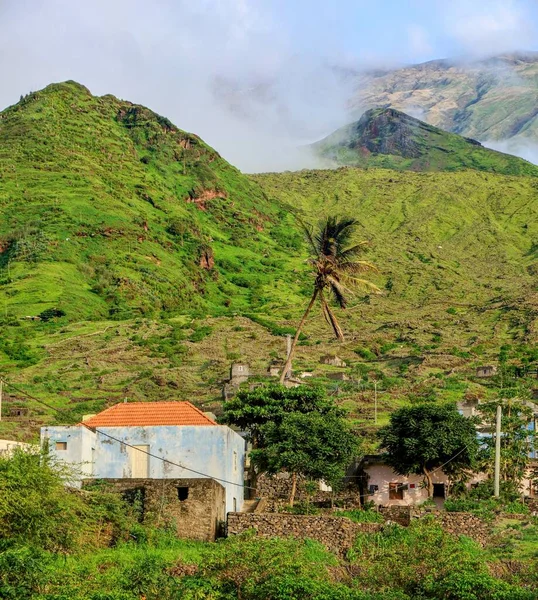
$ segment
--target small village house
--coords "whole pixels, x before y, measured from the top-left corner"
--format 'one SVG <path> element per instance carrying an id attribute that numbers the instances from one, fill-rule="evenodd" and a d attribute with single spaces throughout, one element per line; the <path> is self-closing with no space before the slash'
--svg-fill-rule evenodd
<path id="1" fill-rule="evenodd" d="M 364 493 L 367 501 L 371 501 L 378 506 L 412 506 L 421 504 L 428 500 L 428 492 L 423 483 L 424 475 L 409 475 L 405 476 L 397 474 L 386 462 L 382 455 L 366 455 L 363 460 L 360 467 L 365 477 Z M 442 470 L 438 470 L 433 473 L 433 498 L 440 506 L 450 492 L 450 479 Z M 468 483 L 468 487 L 486 478 L 484 474 L 476 474 Z"/>
<path id="2" fill-rule="evenodd" d="M 37 451 L 39 448 L 39 446 L 32 444 L 11 440 L 4 439 L 0 439 L 0 455 L 8 456 L 12 454 L 15 449 L 20 449 L 26 451 Z"/>
<path id="3" fill-rule="evenodd" d="M 493 377 L 497 372 L 497 367 L 492 365 L 484 365 L 486 366 L 481 366 L 477 367 L 476 372 L 476 377 L 482 378 L 486 378 Z"/>
<path id="4" fill-rule="evenodd" d="M 326 354 L 320 357 L 320 363 L 332 366 L 339 367 L 345 367 L 347 366 L 346 362 L 339 357 L 335 355 Z"/>
<path id="5" fill-rule="evenodd" d="M 183 508 L 174 512 L 188 519 L 196 515 L 212 522 L 203 531 L 213 530 L 214 519 L 224 520 L 226 512 L 242 510 L 244 491 L 245 440 L 229 427 L 219 425 L 189 402 L 136 402 L 117 404 L 77 425 L 44 427 L 41 431 L 42 444 L 48 444 L 50 453 L 60 460 L 80 469 L 79 484 L 84 480 L 86 487 L 93 480 L 103 480 L 123 493 L 136 489 L 151 502 L 159 495 L 165 494 L 167 503 L 176 502 Z"/>

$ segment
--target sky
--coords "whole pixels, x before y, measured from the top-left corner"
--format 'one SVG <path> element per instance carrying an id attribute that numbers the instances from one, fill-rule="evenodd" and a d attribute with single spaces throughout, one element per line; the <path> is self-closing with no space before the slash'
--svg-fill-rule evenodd
<path id="1" fill-rule="evenodd" d="M 178 127 L 198 134 L 232 163 L 247 171 L 302 167 L 303 155 L 296 147 L 322 137 L 348 120 L 347 103 L 352 92 L 352 73 L 363 68 L 400 66 L 446 57 L 476 58 L 513 50 L 538 50 L 538 0 L 259 0 L 9 0 L 0 0 L 0 109 L 17 101 L 20 95 L 43 88 L 49 83 L 71 79 L 86 85 L 96 96 L 109 93 L 147 106 L 171 119 Z"/>

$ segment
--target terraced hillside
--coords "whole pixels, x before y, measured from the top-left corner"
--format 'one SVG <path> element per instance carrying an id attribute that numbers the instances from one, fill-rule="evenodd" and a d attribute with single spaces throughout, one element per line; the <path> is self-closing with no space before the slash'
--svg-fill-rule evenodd
<path id="1" fill-rule="evenodd" d="M 71 422 L 121 400 L 189 399 L 205 409 L 220 410 L 222 385 L 234 360 L 250 363 L 254 381 L 268 381 L 267 368 L 272 360 L 284 357 L 285 334 L 292 331 L 307 302 L 310 288 L 306 246 L 292 213 L 299 211 L 312 223 L 327 213 L 352 214 L 361 221 L 359 237 L 371 241 L 367 258 L 380 268 L 375 282 L 384 289 L 381 295 L 356 294 L 348 311 L 338 313 L 347 339 L 341 344 L 334 341 L 318 308 L 311 315 L 294 364 L 295 372 L 312 372 L 311 381 L 327 386 L 355 421 L 372 431 L 374 382 L 378 381 L 380 424 L 395 406 L 424 395 L 455 400 L 467 394 L 489 394 L 488 388 L 473 378 L 474 367 L 497 358 L 500 345 L 509 342 L 525 351 L 538 337 L 536 278 L 538 271 L 538 182 L 534 177 L 507 176 L 485 172 L 420 173 L 350 168 L 245 177 L 195 136 L 182 131 L 145 108 L 109 97 L 95 98 L 79 84 L 65 82 L 35 93 L 0 114 L 0 373 L 15 386 L 67 412 L 62 417 L 6 385 L 0 435 L 26 439 L 36 435 L 39 425 L 53 420 Z M 338 354 L 348 363 L 344 370 L 320 363 L 321 355 Z"/>
<path id="2" fill-rule="evenodd" d="M 469 169 L 513 175 L 538 175 L 538 167 L 520 158 L 485 148 L 477 141 L 444 131 L 392 108 L 382 108 L 368 110 L 358 121 L 339 129 L 327 137 L 311 146 L 315 154 L 339 166 L 381 167 L 399 170 L 428 171 L 451 171 Z"/>

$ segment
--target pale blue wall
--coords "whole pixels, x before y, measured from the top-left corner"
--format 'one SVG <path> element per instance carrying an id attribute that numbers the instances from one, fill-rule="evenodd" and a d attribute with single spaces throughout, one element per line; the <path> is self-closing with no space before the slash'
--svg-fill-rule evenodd
<path id="1" fill-rule="evenodd" d="M 152 427 L 120 427 L 98 428 L 102 431 L 131 445 L 148 445 L 150 453 L 199 472 L 198 473 L 166 463 L 156 458 L 149 456 L 149 477 L 157 479 L 166 478 L 199 478 L 206 474 L 216 479 L 226 488 L 226 512 L 234 510 L 234 497 L 236 510 L 241 510 L 244 496 L 243 486 L 244 480 L 245 443 L 242 437 L 226 426 L 154 426 Z M 93 467 L 90 473 L 87 465 L 84 469 L 88 476 L 96 478 L 131 478 L 131 472 L 127 446 L 112 440 L 101 434 L 92 432 L 83 426 L 51 427 L 42 429 L 42 439 L 50 438 L 51 454 L 71 464 L 91 463 Z M 56 451 L 55 441 L 66 441 L 68 446 L 66 451 Z M 234 450 L 237 454 L 237 468 L 234 470 Z"/>

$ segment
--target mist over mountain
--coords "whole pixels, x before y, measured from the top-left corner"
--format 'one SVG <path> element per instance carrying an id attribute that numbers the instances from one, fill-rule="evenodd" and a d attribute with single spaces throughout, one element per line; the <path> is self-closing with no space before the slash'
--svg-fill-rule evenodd
<path id="1" fill-rule="evenodd" d="M 538 159 L 538 108 L 537 104 L 538 52 L 513 52 L 478 60 L 437 60 L 393 70 L 381 70 L 365 72 L 357 76 L 355 83 L 355 92 L 351 101 L 351 111 L 358 117 L 368 108 L 390 107 L 407 113 L 435 126 L 458 134 L 476 139 L 493 148 L 521 156 L 534 162 Z"/>

